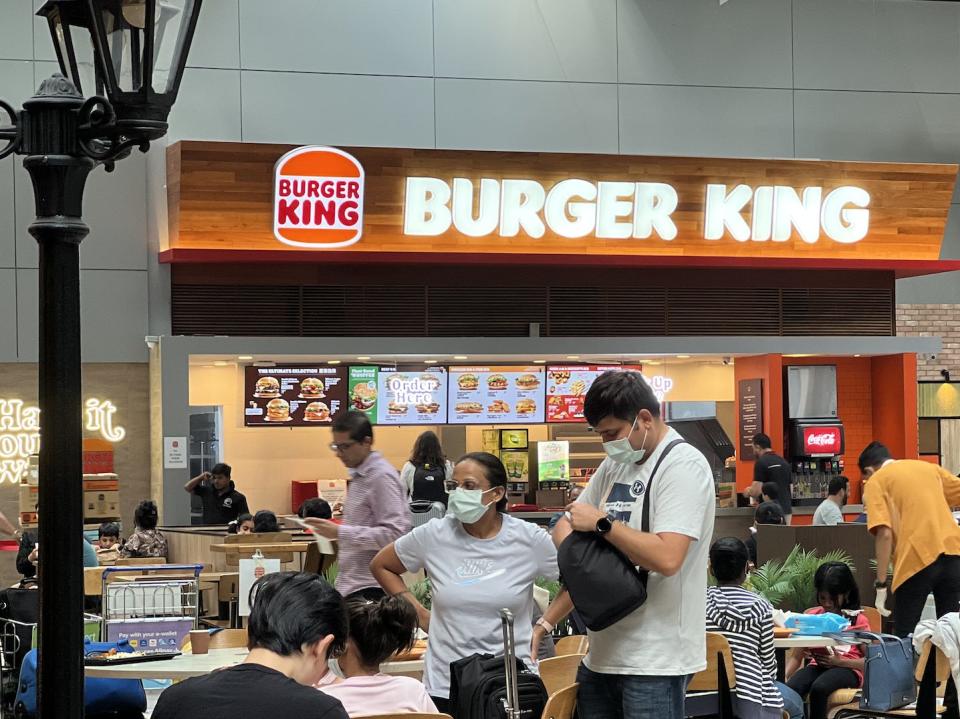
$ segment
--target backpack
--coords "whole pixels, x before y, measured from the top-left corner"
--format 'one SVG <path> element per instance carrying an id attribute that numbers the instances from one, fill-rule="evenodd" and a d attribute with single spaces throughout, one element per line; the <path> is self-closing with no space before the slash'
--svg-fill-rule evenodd
<path id="1" fill-rule="evenodd" d="M 446 477 L 446 470 L 445 466 L 433 467 L 429 463 L 415 468 L 411 500 L 418 501 L 441 502 L 446 508 L 448 499 L 444 484 Z"/>

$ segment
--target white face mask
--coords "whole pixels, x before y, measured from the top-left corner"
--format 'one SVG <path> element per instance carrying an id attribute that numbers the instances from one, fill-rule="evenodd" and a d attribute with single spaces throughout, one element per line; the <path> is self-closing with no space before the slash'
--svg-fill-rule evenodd
<path id="1" fill-rule="evenodd" d="M 642 461 L 646 457 L 647 451 L 642 445 L 645 443 L 649 430 L 645 430 L 644 438 L 642 440 L 640 449 L 634 449 L 630 442 L 630 437 L 637 427 L 639 414 L 633 424 L 630 431 L 625 437 L 607 442 L 602 443 L 603 448 L 606 453 L 613 461 L 624 464 L 635 464 Z"/>
<path id="2" fill-rule="evenodd" d="M 494 502 L 483 504 L 482 497 L 487 492 L 494 491 L 494 489 L 484 491 L 478 490 L 468 490 L 459 488 L 450 492 L 448 496 L 448 511 L 464 524 L 472 524 L 480 520 Z"/>

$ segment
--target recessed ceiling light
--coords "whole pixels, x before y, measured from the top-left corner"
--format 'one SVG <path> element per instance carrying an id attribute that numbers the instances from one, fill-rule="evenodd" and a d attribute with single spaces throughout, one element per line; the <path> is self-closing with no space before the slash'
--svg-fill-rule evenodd
<path id="1" fill-rule="evenodd" d="M 690 355 L 676 355 L 676 359 L 689 359 L 690 357 Z"/>
<path id="2" fill-rule="evenodd" d="M 541 359 L 537 359 L 532 361 L 536 364 L 545 364 L 546 361 Z"/>
<path id="3" fill-rule="evenodd" d="M 576 355 L 571 355 L 566 357 L 569 360 L 579 360 L 580 358 L 580 356 Z"/>
<path id="4" fill-rule="evenodd" d="M 427 359 L 429 360 L 424 360 L 424 363 L 427 364 L 436 364 L 437 362 L 437 360 L 431 359 Z"/>
<path id="5" fill-rule="evenodd" d="M 456 355 L 453 359 L 462 361 L 465 360 L 469 360 L 468 356 L 460 355 Z"/>
<path id="6" fill-rule="evenodd" d="M 659 361 L 653 360 L 648 361 L 644 362 L 645 365 L 657 366 L 663 364 Z"/>
<path id="7" fill-rule="evenodd" d="M 861 356 L 861 354 L 854 354 L 853 356 L 856 358 L 860 358 Z"/>
<path id="8" fill-rule="evenodd" d="M 329 365 L 337 365 L 341 363 L 341 360 L 328 360 L 327 363 Z"/>
<path id="9" fill-rule="evenodd" d="M 228 362 L 220 360 L 221 361 L 216 361 L 212 364 L 217 367 L 224 367 L 228 365 Z"/>
<path id="10" fill-rule="evenodd" d="M 237 360 L 245 361 L 252 360 L 254 356 L 250 355 L 239 355 Z"/>

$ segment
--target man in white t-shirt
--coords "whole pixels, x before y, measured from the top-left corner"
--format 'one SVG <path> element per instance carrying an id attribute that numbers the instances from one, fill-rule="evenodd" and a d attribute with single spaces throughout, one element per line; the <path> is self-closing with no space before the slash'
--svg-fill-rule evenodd
<path id="1" fill-rule="evenodd" d="M 712 472 L 706 459 L 694 446 L 685 443 L 674 446 L 659 467 L 650 498 L 650 532 L 640 532 L 642 503 L 654 468 L 666 446 L 682 437 L 661 418 L 659 401 L 640 373 L 629 371 L 610 371 L 597 378 L 586 396 L 584 410 L 588 422 L 601 437 L 607 457 L 590 480 L 590 484 L 553 531 L 558 546 L 572 531 L 597 532 L 634 562 L 649 571 L 646 604 L 605 630 L 590 633 L 590 651 L 579 671 L 578 709 L 581 719 L 683 719 L 685 690 L 691 675 L 706 668 L 705 619 L 708 555 L 713 532 L 715 496 Z M 533 643 L 574 608 L 568 592 L 562 591 L 535 628 Z"/>

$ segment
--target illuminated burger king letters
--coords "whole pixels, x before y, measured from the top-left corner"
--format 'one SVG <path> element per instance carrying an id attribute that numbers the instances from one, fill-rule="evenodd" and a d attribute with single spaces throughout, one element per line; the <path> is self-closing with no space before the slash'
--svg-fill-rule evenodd
<path id="1" fill-rule="evenodd" d="M 362 234 L 364 178 L 364 169 L 354 157 L 336 148 L 324 147 L 302 147 L 285 154 L 277 163 L 275 169 L 274 208 L 274 234 L 279 241 L 292 246 L 310 248 L 333 248 L 350 246 L 358 241 Z"/>

